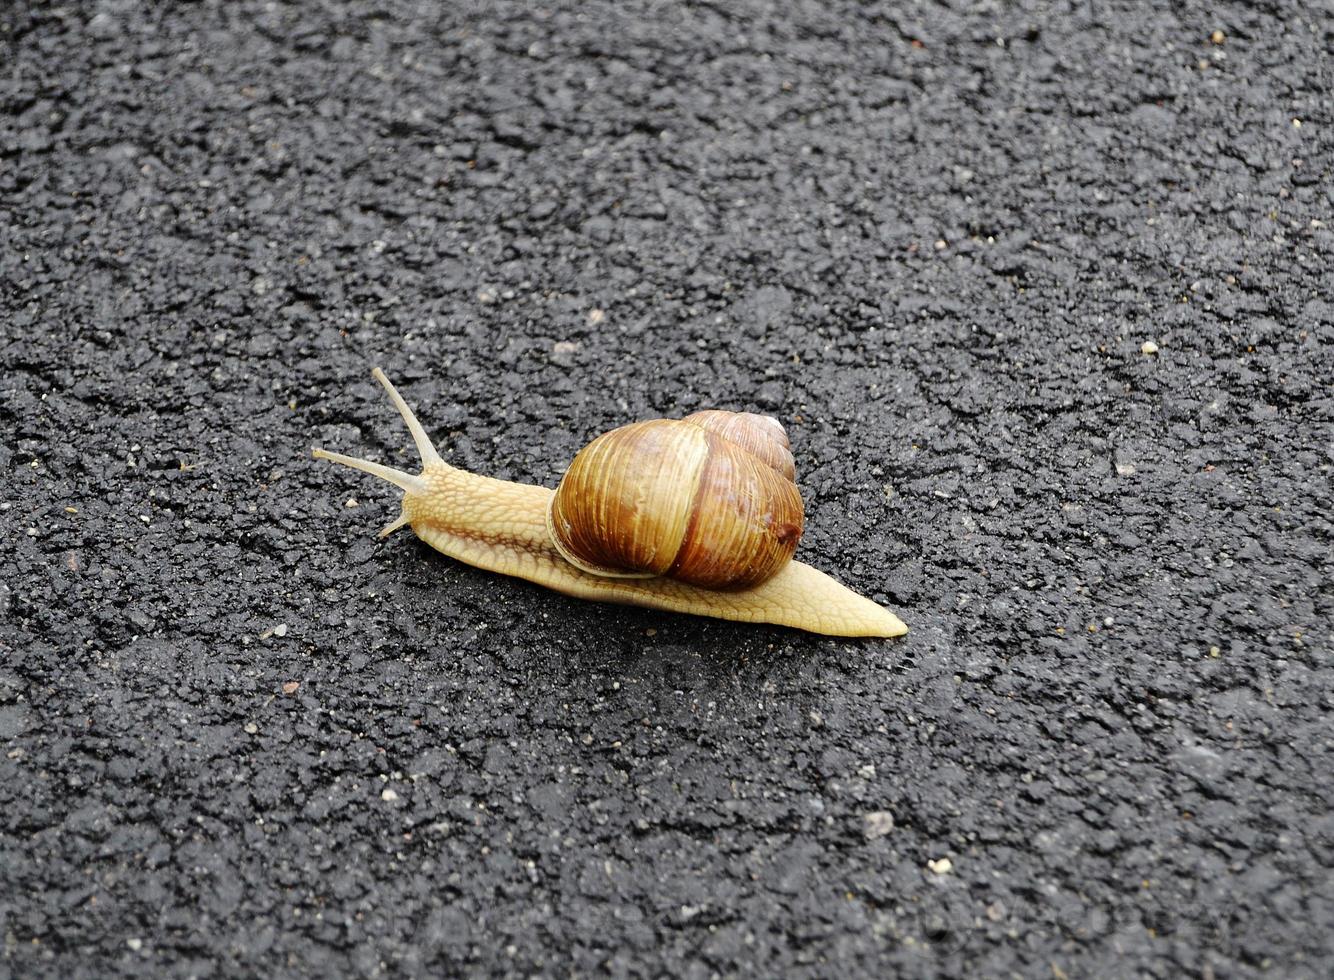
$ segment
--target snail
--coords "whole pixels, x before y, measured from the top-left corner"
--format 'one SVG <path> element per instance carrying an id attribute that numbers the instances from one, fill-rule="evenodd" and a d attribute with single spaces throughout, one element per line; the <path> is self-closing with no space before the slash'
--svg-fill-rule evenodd
<path id="1" fill-rule="evenodd" d="M 743 413 L 702 412 L 681 420 L 658 419 L 630 424 L 599 436 L 578 453 L 556 490 L 475 475 L 444 463 L 415 415 L 382 370 L 372 371 L 406 422 L 423 464 L 419 475 L 316 447 L 312 455 L 379 477 L 404 490 L 401 515 L 379 533 L 382 538 L 407 525 L 432 548 L 470 565 L 534 582 L 570 596 L 739 621 L 782 625 L 828 635 L 892 637 L 908 630 L 894 614 L 792 556 L 805 523 L 786 434 L 777 419 Z"/>

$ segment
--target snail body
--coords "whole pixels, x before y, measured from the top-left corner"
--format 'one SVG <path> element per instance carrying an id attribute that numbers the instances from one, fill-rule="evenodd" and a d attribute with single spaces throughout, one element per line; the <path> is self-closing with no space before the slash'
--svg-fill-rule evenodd
<path id="1" fill-rule="evenodd" d="M 898 636 L 907 628 L 893 613 L 791 557 L 805 523 L 785 433 L 778 421 L 744 413 L 702 412 L 683 420 L 653 420 L 625 426 L 596 438 L 578 454 L 557 490 L 493 479 L 450 466 L 440 457 L 416 417 L 379 368 L 373 374 L 386 389 L 411 432 L 423 465 L 419 475 L 317 448 L 313 455 L 349 466 L 391 482 L 404 491 L 401 515 L 381 532 L 381 538 L 406 525 L 435 550 L 479 568 L 524 579 L 574 597 L 740 621 L 771 623 L 834 636 Z"/>

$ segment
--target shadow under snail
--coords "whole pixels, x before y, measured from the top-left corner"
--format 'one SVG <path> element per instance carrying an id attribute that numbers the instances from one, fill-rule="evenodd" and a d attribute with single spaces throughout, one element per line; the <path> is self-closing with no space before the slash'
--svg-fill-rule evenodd
<path id="1" fill-rule="evenodd" d="M 401 515 L 379 533 L 382 538 L 404 526 L 443 554 L 485 570 L 522 578 L 571 596 L 739 621 L 776 624 L 828 635 L 889 637 L 903 635 L 908 629 L 894 614 L 810 566 L 791 559 L 805 523 L 786 432 L 776 418 L 710 410 L 679 420 L 659 419 L 629 424 L 597 437 L 577 454 L 556 490 L 478 476 L 445 464 L 409 407 L 379 367 L 372 374 L 384 386 L 411 433 L 424 467 L 419 475 L 318 448 L 313 454 L 387 480 L 404 491 Z"/>

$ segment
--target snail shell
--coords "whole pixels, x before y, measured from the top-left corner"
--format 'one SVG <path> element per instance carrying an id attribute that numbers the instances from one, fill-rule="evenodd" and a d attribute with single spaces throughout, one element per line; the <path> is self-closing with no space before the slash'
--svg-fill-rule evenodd
<path id="1" fill-rule="evenodd" d="M 794 481 L 795 469 L 786 433 L 777 419 L 746 413 L 705 410 L 681 420 L 658 419 L 626 425 L 597 437 L 576 455 L 554 495 L 547 521 L 553 544 L 566 560 L 585 572 L 611 577 L 667 577 L 712 590 L 745 589 L 771 579 L 791 558 L 804 528 L 803 502 Z"/>

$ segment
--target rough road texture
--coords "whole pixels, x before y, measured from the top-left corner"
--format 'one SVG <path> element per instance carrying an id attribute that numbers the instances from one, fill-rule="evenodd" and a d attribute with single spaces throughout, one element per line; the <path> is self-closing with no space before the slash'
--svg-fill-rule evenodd
<path id="1" fill-rule="evenodd" d="M 1161 977 L 1326 977 L 1334 947 L 1332 546 L 1334 29 L 1315 3 L 932 4 L 223 2 L 176 5 L 114 1 L 0 8 L 0 742 L 0 975 L 57 977 L 426 974 Z M 307 458 L 312 443 L 410 466 L 408 437 L 367 372 L 378 362 L 403 386 L 450 461 L 496 476 L 551 485 L 587 437 L 630 419 L 722 405 L 777 413 L 791 429 L 810 521 L 799 555 L 899 611 L 913 630 L 903 641 L 859 643 L 578 602 L 457 565 L 401 533 L 381 544 L 372 533 L 398 511 L 392 488 Z"/>

